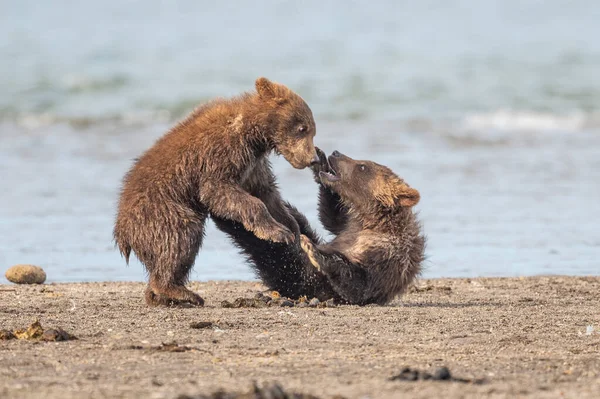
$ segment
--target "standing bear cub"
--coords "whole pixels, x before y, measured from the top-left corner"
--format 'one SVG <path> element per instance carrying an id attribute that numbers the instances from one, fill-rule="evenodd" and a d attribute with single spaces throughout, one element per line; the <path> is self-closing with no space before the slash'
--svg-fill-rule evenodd
<path id="1" fill-rule="evenodd" d="M 316 297 L 322 300 L 332 298 L 344 303 L 363 305 L 371 303 L 384 304 L 403 292 L 420 272 L 424 258 L 425 238 L 421 232 L 421 226 L 412 208 L 420 199 L 419 192 L 409 186 L 388 168 L 373 162 L 354 160 L 336 151 L 328 158 L 317 148 L 320 161 L 313 166 L 314 177 L 319 186 L 319 219 L 326 229 L 336 236 L 331 242 L 324 243 L 313 230 L 304 216 L 290 204 L 286 204 L 289 211 L 297 220 L 301 233 L 301 249 L 294 245 L 279 244 L 261 240 L 249 232 L 238 223 L 217 218 L 215 222 L 219 228 L 229 234 L 235 243 L 248 258 L 264 283 L 270 288 L 292 298 L 303 296 Z"/>
<path id="2" fill-rule="evenodd" d="M 209 215 L 239 223 L 261 240 L 292 245 L 300 233 L 298 224 L 284 204 L 277 189 L 268 156 L 273 151 L 282 155 L 294 167 L 300 169 L 319 162 L 312 139 L 316 132 L 314 119 L 309 107 L 301 97 L 286 87 L 260 77 L 255 84 L 257 93 L 246 93 L 231 99 L 218 99 L 201 106 L 182 122 L 173 128 L 139 158 L 124 178 L 114 230 L 114 239 L 121 253 L 128 260 L 132 250 L 148 271 L 149 283 L 145 294 L 146 302 L 151 305 L 182 303 L 202 306 L 205 300 L 185 287 L 189 274 L 202 243 L 206 219 Z"/>

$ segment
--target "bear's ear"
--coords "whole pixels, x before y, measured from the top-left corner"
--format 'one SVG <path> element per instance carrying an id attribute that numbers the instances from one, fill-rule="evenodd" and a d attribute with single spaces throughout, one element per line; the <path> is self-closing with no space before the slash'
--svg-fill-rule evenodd
<path id="1" fill-rule="evenodd" d="M 260 97 L 264 100 L 273 102 L 277 104 L 281 104 L 285 102 L 289 90 L 285 86 L 275 83 L 264 77 L 259 77 L 255 82 L 255 86 L 258 93 Z"/>
<path id="2" fill-rule="evenodd" d="M 277 97 L 277 93 L 276 84 L 272 82 L 268 79 L 264 77 L 260 77 L 255 81 L 255 86 L 258 93 L 262 98 L 267 99 L 272 99 Z"/>
<path id="3" fill-rule="evenodd" d="M 404 185 L 405 188 L 399 193 L 399 204 L 403 207 L 412 207 L 418 204 L 420 200 L 420 194 L 417 190 L 407 186 L 408 185 Z"/>
<path id="4" fill-rule="evenodd" d="M 410 187 L 405 183 L 403 181 L 394 179 L 392 182 L 387 181 L 387 182 L 382 181 L 379 185 L 378 195 L 376 195 L 380 202 L 385 206 L 390 208 L 395 206 L 410 207 L 414 206 L 420 201 L 420 194 L 417 190 Z"/>

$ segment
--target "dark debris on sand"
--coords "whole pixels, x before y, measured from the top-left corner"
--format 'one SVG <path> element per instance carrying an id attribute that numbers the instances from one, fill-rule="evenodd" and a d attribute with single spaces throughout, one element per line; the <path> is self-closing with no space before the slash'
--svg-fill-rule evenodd
<path id="1" fill-rule="evenodd" d="M 14 339 L 16 338 L 12 331 L 8 330 L 0 330 L 0 340 L 7 340 Z"/>
<path id="2" fill-rule="evenodd" d="M 224 308 L 254 308 L 277 307 L 302 307 L 320 308 L 333 307 L 337 306 L 332 299 L 323 302 L 316 298 L 310 300 L 306 297 L 302 297 L 296 300 L 280 296 L 279 292 L 273 291 L 269 295 L 265 295 L 261 292 L 257 293 L 253 298 L 247 298 L 239 297 L 232 302 L 228 301 L 222 301 L 221 306 Z"/>
<path id="3" fill-rule="evenodd" d="M 435 370 L 433 374 L 427 372 L 409 368 L 410 367 L 405 367 L 400 373 L 389 378 L 390 381 L 413 381 L 424 380 L 443 381 L 467 383 L 477 384 L 481 384 L 485 381 L 482 379 L 469 379 L 453 377 L 450 371 L 447 367 L 440 367 Z"/>
<path id="4" fill-rule="evenodd" d="M 449 286 L 443 286 L 427 285 L 423 286 L 411 285 L 408 290 L 409 293 L 414 293 L 433 292 L 437 292 L 441 293 L 450 294 L 452 293 L 452 288 Z"/>
<path id="5" fill-rule="evenodd" d="M 193 322 L 190 324 L 190 328 L 195 329 L 205 329 L 210 328 L 217 327 L 213 322 L 207 321 L 202 321 L 198 322 Z"/>
<path id="6" fill-rule="evenodd" d="M 277 383 L 260 387 L 255 383 L 250 391 L 244 393 L 236 392 L 227 392 L 223 390 L 220 390 L 211 394 L 185 395 L 180 395 L 175 398 L 178 399 L 320 399 L 319 397 L 309 394 L 290 392 L 287 391 Z M 340 396 L 336 396 L 335 399 L 344 399 Z"/>
<path id="7" fill-rule="evenodd" d="M 147 345 L 128 345 L 121 349 L 132 350 L 142 350 L 162 352 L 168 352 L 177 353 L 191 351 L 199 351 L 206 352 L 203 350 L 198 348 L 181 345 L 174 341 L 173 342 L 163 343 L 159 345 L 155 346 Z"/>
<path id="8" fill-rule="evenodd" d="M 40 339 L 43 341 L 48 341 L 53 342 L 74 340 L 78 338 L 70 334 L 61 328 L 59 326 L 58 328 L 45 330 Z"/>
<path id="9" fill-rule="evenodd" d="M 0 340 L 20 339 L 25 340 L 48 341 L 54 342 L 57 341 L 77 340 L 78 338 L 59 327 L 45 330 L 44 329 L 38 319 L 30 325 L 24 329 L 19 329 L 12 331 L 4 329 L 0 330 Z"/>

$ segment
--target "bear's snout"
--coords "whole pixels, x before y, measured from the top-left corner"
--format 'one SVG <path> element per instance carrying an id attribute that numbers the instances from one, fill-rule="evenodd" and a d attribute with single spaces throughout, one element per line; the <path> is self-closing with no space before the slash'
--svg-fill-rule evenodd
<path id="1" fill-rule="evenodd" d="M 320 160 L 319 156 L 315 151 L 315 154 L 313 158 L 310 163 L 310 166 L 312 166 L 320 164 Z"/>

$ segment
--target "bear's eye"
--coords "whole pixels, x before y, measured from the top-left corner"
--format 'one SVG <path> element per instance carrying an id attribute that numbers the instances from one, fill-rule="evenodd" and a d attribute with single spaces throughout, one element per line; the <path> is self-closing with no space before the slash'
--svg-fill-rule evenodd
<path id="1" fill-rule="evenodd" d="M 301 133 L 305 133 L 307 130 L 306 126 L 302 125 L 298 127 L 298 132 Z"/>
<path id="2" fill-rule="evenodd" d="M 367 169 L 366 165 L 362 164 L 359 166 L 360 171 L 364 171 L 363 172 L 367 170 Z"/>

